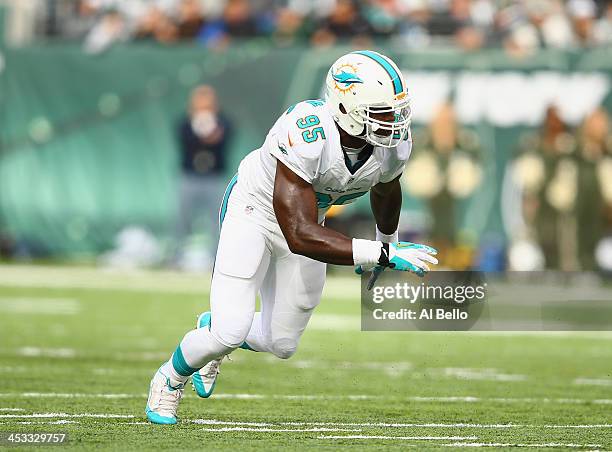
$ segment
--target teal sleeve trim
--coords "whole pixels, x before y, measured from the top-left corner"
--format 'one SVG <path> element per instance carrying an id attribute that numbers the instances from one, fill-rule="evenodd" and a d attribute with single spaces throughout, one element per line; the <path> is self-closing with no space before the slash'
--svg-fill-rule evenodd
<path id="1" fill-rule="evenodd" d="M 227 210 L 228 201 L 232 191 L 238 180 L 238 174 L 235 174 L 229 183 L 225 191 L 220 209 L 219 214 L 219 229 L 220 229 L 225 217 Z"/>
<path id="2" fill-rule="evenodd" d="M 190 376 L 198 370 L 198 369 L 190 367 L 186 362 L 179 344 L 172 357 L 172 364 L 175 370 L 179 375 L 186 376 Z"/>
<path id="3" fill-rule="evenodd" d="M 252 351 L 257 352 L 257 350 L 253 349 L 245 340 L 239 347 L 239 348 Z"/>

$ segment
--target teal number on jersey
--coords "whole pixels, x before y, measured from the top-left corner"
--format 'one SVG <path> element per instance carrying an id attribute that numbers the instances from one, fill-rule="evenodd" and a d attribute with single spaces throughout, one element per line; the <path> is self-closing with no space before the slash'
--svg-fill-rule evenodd
<path id="1" fill-rule="evenodd" d="M 318 140 L 318 138 L 325 139 L 324 131 L 322 127 L 317 127 L 312 129 L 302 131 L 302 137 L 306 143 L 311 143 Z M 308 129 L 315 126 L 320 124 L 319 116 L 313 115 L 309 115 L 296 121 L 297 126 L 301 129 Z"/>
<path id="2" fill-rule="evenodd" d="M 321 209 L 329 208 L 332 205 L 341 205 L 345 204 L 349 201 L 357 198 L 362 196 L 368 192 L 357 192 L 343 195 L 338 198 L 334 201 L 331 195 L 324 193 L 315 192 L 317 203 L 317 207 Z"/>
<path id="3" fill-rule="evenodd" d="M 317 115 L 310 115 L 303 118 L 298 119 L 296 123 L 297 125 L 300 129 L 304 129 L 320 124 L 320 121 Z"/>
<path id="4" fill-rule="evenodd" d="M 305 142 L 310 143 L 316 141 L 319 137 L 325 140 L 325 136 L 324 131 L 322 127 L 318 127 L 311 130 L 307 130 L 302 133 L 302 136 Z"/>

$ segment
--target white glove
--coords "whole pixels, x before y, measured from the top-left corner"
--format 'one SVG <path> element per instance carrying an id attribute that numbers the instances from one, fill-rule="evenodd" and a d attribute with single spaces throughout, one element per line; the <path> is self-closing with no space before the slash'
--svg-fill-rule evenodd
<path id="1" fill-rule="evenodd" d="M 388 245 L 388 266 L 394 270 L 403 271 L 410 271 L 422 277 L 430 268 L 427 263 L 437 264 L 438 260 L 434 257 L 437 253 L 437 250 L 426 245 L 412 243 L 410 242 L 396 242 Z M 383 249 L 386 247 L 383 244 Z"/>

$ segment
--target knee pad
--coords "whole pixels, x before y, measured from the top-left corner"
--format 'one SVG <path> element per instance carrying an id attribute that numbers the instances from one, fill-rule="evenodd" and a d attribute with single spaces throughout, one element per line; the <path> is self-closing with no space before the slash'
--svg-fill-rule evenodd
<path id="1" fill-rule="evenodd" d="M 211 335 L 216 339 L 216 341 L 228 348 L 235 349 L 239 347 L 245 340 L 248 334 L 248 329 L 245 334 L 245 332 L 237 330 L 232 331 L 218 328 L 214 328 L 214 321 L 210 331 Z"/>
<path id="2" fill-rule="evenodd" d="M 281 359 L 287 359 L 291 357 L 295 353 L 297 349 L 297 341 L 293 339 L 282 338 L 273 341 L 271 345 L 271 350 L 274 355 Z"/>

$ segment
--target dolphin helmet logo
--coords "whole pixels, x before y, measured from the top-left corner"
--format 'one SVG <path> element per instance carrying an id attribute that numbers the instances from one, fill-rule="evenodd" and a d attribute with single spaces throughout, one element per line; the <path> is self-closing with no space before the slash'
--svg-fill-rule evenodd
<path id="1" fill-rule="evenodd" d="M 344 93 L 350 91 L 354 84 L 363 83 L 365 82 L 356 74 L 356 68 L 351 65 L 345 64 L 338 68 L 338 72 L 332 75 L 332 77 L 335 82 L 335 87 L 340 91 Z"/>

